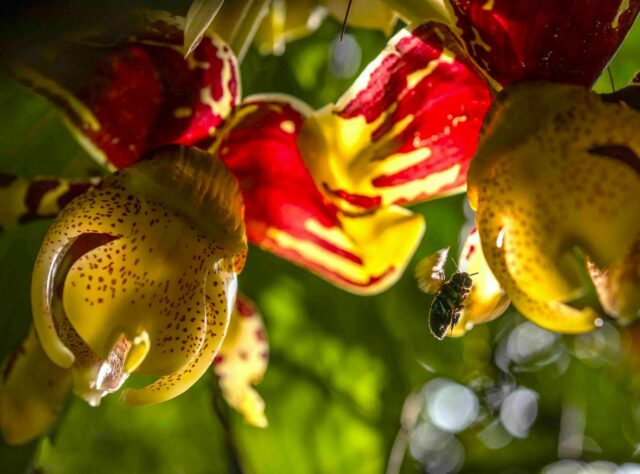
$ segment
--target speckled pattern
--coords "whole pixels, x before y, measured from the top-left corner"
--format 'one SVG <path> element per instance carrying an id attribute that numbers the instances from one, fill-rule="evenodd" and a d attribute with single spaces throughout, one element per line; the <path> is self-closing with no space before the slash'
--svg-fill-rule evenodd
<path id="1" fill-rule="evenodd" d="M 230 319 L 229 308 L 233 303 L 229 299 L 235 294 L 236 286 L 236 279 L 231 260 L 226 259 L 219 262 L 207 278 L 205 293 L 206 330 L 202 344 L 191 361 L 180 370 L 167 376 L 160 377 L 156 382 L 141 390 L 128 389 L 123 394 L 123 401 L 130 405 L 139 405 L 159 402 L 176 396 L 184 392 L 203 375 L 212 363 L 226 334 Z M 183 327 L 182 332 L 187 334 Z"/>
<path id="2" fill-rule="evenodd" d="M 239 293 L 227 335 L 214 363 L 213 367 L 225 400 L 234 408 L 243 414 L 247 422 L 255 426 L 262 427 L 267 426 L 267 420 L 264 413 L 265 405 L 261 397 L 251 386 L 261 381 L 267 368 L 268 362 L 269 348 L 264 323 L 261 316 L 253 302 L 243 295 Z"/>
<path id="3" fill-rule="evenodd" d="M 477 209 L 477 224 L 486 258 L 491 269 L 521 312 L 544 327 L 565 332 L 582 332 L 592 328 L 598 315 L 590 308 L 578 310 L 562 303 L 578 296 L 582 290 L 579 275 L 579 261 L 572 252 L 577 247 L 604 269 L 628 253 L 640 230 L 640 176 L 636 165 L 640 151 L 640 114 L 622 105 L 603 102 L 597 95 L 581 87 L 542 83 L 524 83 L 507 89 L 500 96 L 485 126 L 485 133 L 469 173 L 469 196 L 472 206 Z M 615 153 L 607 154 L 607 149 L 623 149 L 627 152 L 621 157 Z"/>
<path id="4" fill-rule="evenodd" d="M 131 344 L 141 340 L 148 340 L 148 350 L 132 369 L 140 373 L 163 376 L 146 389 L 127 392 L 123 399 L 130 404 L 155 403 L 179 394 L 197 380 L 211 363 L 225 335 L 237 285 L 234 261 L 242 260 L 246 247 L 240 209 L 236 205 L 240 197 L 237 184 L 228 171 L 209 174 L 213 181 L 194 189 L 207 191 L 185 196 L 173 196 L 180 186 L 168 186 L 175 180 L 195 180 L 194 185 L 201 183 L 194 175 L 185 173 L 180 159 L 173 160 L 176 170 L 167 165 L 168 157 L 163 155 L 108 177 L 102 186 L 78 197 L 64 209 L 47 233 L 36 262 L 33 283 L 34 320 L 46 351 L 53 360 L 64 367 L 96 366 L 104 361 L 123 366 L 131 365 L 127 351 L 121 351 L 122 337 Z M 216 219 L 216 208 L 224 208 L 224 218 L 216 222 L 229 228 L 216 231 L 215 225 L 192 220 L 203 215 Z M 187 156 L 195 166 L 212 167 L 213 156 L 201 152 Z M 193 199 L 193 205 L 210 210 L 210 214 L 194 212 L 187 215 L 177 211 L 185 205 L 180 199 Z M 164 170 L 160 178 L 150 169 L 144 180 L 136 179 L 139 167 Z M 103 369 L 107 377 L 116 367 L 108 366 Z M 229 214 L 234 208 L 240 215 L 234 218 Z"/>

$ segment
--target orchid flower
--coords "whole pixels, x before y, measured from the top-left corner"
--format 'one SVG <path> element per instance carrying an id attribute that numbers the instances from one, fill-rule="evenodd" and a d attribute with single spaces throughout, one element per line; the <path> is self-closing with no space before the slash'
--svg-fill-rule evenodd
<path id="1" fill-rule="evenodd" d="M 219 355 L 215 368 L 224 397 L 252 423 L 265 426 L 264 403 L 251 387 L 264 373 L 268 348 L 259 315 L 241 320 L 250 304 L 236 305 L 236 277 L 244 263 L 247 240 L 354 293 L 367 294 L 383 291 L 400 277 L 423 234 L 423 217 L 395 205 L 362 216 L 346 213 L 322 196 L 303 162 L 296 142 L 303 123 L 313 110 L 294 98 L 280 95 L 253 96 L 240 103 L 239 66 L 230 48 L 215 33 L 208 33 L 187 59 L 181 53 L 182 35 L 178 18 L 152 16 L 135 37 L 106 48 L 76 42 L 13 68 L 17 78 L 61 107 L 72 133 L 98 162 L 118 172 L 100 182 L 68 182 L 51 178 L 31 181 L 4 176 L 0 190 L 15 205 L 2 214 L 4 227 L 61 212 L 46 235 L 34 270 L 32 300 L 35 328 L 16 356 L 16 371 L 9 371 L 0 392 L 3 408 L 0 423 L 9 442 L 20 443 L 38 435 L 52 421 L 62 388 L 46 404 L 47 391 L 25 398 L 35 403 L 18 404 L 14 397 L 41 382 L 27 381 L 32 366 L 66 371 L 59 384 L 72 383 L 76 394 L 97 405 L 102 396 L 118 390 L 130 374 L 141 373 L 159 377 L 150 387 L 122 392 L 123 402 L 132 405 L 155 403 L 177 396 L 195 382 Z M 80 69 L 73 77 L 56 67 L 62 56 L 66 67 L 77 58 L 91 69 Z M 15 418 L 34 421 L 19 427 Z M 44 354 L 54 363 L 41 360 Z"/>
<path id="2" fill-rule="evenodd" d="M 493 3 L 492 8 L 483 10 L 473 2 L 450 2 L 465 48 L 495 85 L 506 87 L 498 96 L 486 120 L 478 150 L 470 169 L 468 182 L 470 203 L 477 212 L 477 225 L 488 264 L 520 312 L 545 328 L 570 333 L 588 331 L 601 322 L 598 312 L 589 306 L 579 310 L 567 304 L 586 290 L 580 279 L 581 266 L 573 250 L 578 248 L 598 269 L 613 269 L 633 260 L 631 255 L 640 230 L 639 214 L 632 196 L 640 191 L 638 170 L 640 115 L 626 104 L 596 95 L 588 90 L 616 51 L 640 10 L 640 2 L 595 2 L 589 9 L 580 4 L 559 6 L 550 2 L 533 16 L 525 4 Z M 599 295 L 606 311 L 614 317 L 622 314 L 613 301 L 608 303 L 605 289 L 601 285 Z M 636 302 L 635 309 L 626 306 L 623 314 L 629 319 L 639 308 Z M 628 271 L 629 283 L 637 285 L 637 279 Z M 513 27 L 502 20 L 506 17 L 513 21 Z M 545 28 L 535 28 L 544 22 Z"/>
<path id="3" fill-rule="evenodd" d="M 471 234 L 461 256 L 461 268 L 476 268 L 475 287 L 455 333 L 460 334 L 474 323 L 491 320 L 505 310 L 507 296 L 524 315 L 546 328 L 567 333 L 591 330 L 600 320 L 593 308 L 575 309 L 564 303 L 577 297 L 583 289 L 571 249 L 577 247 L 595 264 L 591 273 L 605 276 L 597 280 L 600 297 L 605 301 L 604 293 L 630 295 L 637 286 L 637 261 L 633 249 L 638 237 L 639 216 L 632 196 L 639 191 L 637 130 L 640 116 L 625 104 L 596 96 L 588 90 L 617 49 L 640 11 L 640 1 L 595 2 L 586 8 L 581 2 L 566 4 L 525 2 L 454 0 L 444 2 L 449 21 L 419 24 L 420 15 L 414 16 L 415 26 L 396 35 L 383 53 L 335 104 L 319 110 L 306 122 L 300 141 L 303 157 L 320 189 L 338 206 L 352 213 L 411 203 L 461 191 L 468 185 L 470 203 L 477 212 L 477 231 Z M 612 314 L 637 314 L 637 299 L 626 295 L 624 309 L 614 302 L 604 303 Z M 473 249 L 479 237 L 482 252 Z M 619 280 L 628 274 L 626 284 Z"/>

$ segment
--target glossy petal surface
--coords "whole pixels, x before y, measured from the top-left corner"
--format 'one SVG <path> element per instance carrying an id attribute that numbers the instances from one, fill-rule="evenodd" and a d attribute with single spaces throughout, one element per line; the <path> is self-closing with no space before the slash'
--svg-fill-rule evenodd
<path id="1" fill-rule="evenodd" d="M 239 180 L 244 199 L 247 234 L 250 241 L 275 254 L 310 270 L 340 287 L 356 293 L 372 293 L 381 291 L 396 281 L 406 266 L 423 232 L 424 226 L 422 217 L 400 208 L 390 208 L 362 216 L 349 216 L 343 213 L 319 192 L 301 158 L 296 142 L 303 121 L 310 112 L 304 105 L 293 99 L 282 96 L 258 96 L 247 100 L 238 110 L 231 130 L 221 143 L 217 153 Z"/>
<path id="2" fill-rule="evenodd" d="M 125 368 L 157 375 L 173 374 L 198 359 L 205 360 L 204 351 L 217 346 L 224 334 L 235 291 L 234 259 L 246 252 L 242 208 L 237 183 L 225 166 L 211 155 L 191 149 L 175 148 L 106 179 L 101 187 L 83 194 L 67 206 L 47 233 L 34 270 L 33 287 L 34 320 L 47 352 L 56 363 L 68 368 L 78 357 L 62 340 L 59 312 L 63 312 L 75 332 L 100 359 L 107 359 L 123 335 L 135 344 L 141 338 L 149 341 L 143 355 L 136 349 L 124 359 Z M 56 309 L 57 293 L 61 293 L 63 310 Z"/>
<path id="3" fill-rule="evenodd" d="M 487 263 L 518 309 L 535 322 L 549 329 L 570 332 L 580 332 L 592 329 L 596 314 L 589 308 L 578 310 L 562 303 L 578 296 L 582 290 L 579 261 L 574 254 L 574 248 L 581 249 L 599 268 L 606 268 L 628 255 L 640 230 L 640 175 L 639 171 L 640 141 L 640 114 L 622 105 L 606 103 L 585 88 L 541 83 L 528 83 L 506 89 L 500 97 L 486 126 L 486 133 L 469 172 L 469 199 L 477 214 L 477 225 Z"/>
<path id="4" fill-rule="evenodd" d="M 429 23 L 412 31 L 404 30 L 394 36 L 379 57 L 369 65 L 353 85 L 336 104 L 319 110 L 305 125 L 300 144 L 304 160 L 320 189 L 343 210 L 357 212 L 391 204 L 408 203 L 458 192 L 464 189 L 467 169 L 476 147 L 482 120 L 490 102 L 489 90 L 483 79 L 467 61 L 447 28 L 439 23 Z"/>
<path id="5" fill-rule="evenodd" d="M 640 0 L 553 0 L 529 1 L 497 0 L 450 0 L 451 10 L 457 32 L 461 38 L 469 55 L 498 83 L 504 86 L 520 80 L 545 80 L 591 86 L 599 76 L 622 42 L 640 10 Z"/>
<path id="6" fill-rule="evenodd" d="M 12 445 L 23 444 L 41 435 L 49 429 L 61 411 L 70 386 L 71 372 L 58 366 L 48 358 L 39 342 L 35 331 L 31 329 L 29 335 L 17 350 L 5 361 L 0 390 L 0 430 L 5 441 Z"/>
<path id="7" fill-rule="evenodd" d="M 640 239 L 636 241 L 629 254 L 606 269 L 600 269 L 592 262 L 588 261 L 588 268 L 600 301 L 604 309 L 610 316 L 619 318 L 623 324 L 630 323 L 640 315 Z M 629 85 L 611 94 L 605 94 L 600 97 L 609 102 L 620 103 L 640 112 L 640 73 L 637 73 Z"/>
<path id="8" fill-rule="evenodd" d="M 252 385 L 258 384 L 262 379 L 267 368 L 269 348 L 264 325 L 262 318 L 252 302 L 242 295 L 238 295 L 236 306 L 232 315 L 228 331 L 223 344 L 214 361 L 213 369 L 217 377 L 224 397 L 228 404 L 241 413 L 249 424 L 259 427 L 267 427 L 267 419 L 264 413 L 264 402 Z"/>

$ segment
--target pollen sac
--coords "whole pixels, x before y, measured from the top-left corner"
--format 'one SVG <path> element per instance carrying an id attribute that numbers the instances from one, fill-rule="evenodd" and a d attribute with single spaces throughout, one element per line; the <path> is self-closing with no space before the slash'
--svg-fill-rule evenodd
<path id="1" fill-rule="evenodd" d="M 515 305 L 522 313 L 546 328 L 566 332 L 589 331 L 598 321 L 598 315 L 592 308 L 576 309 L 564 303 L 581 295 L 583 264 L 576 254 L 576 250 L 584 254 L 602 271 L 612 268 L 629 255 L 640 231 L 640 202 L 637 198 L 640 192 L 640 114 L 622 104 L 605 102 L 597 95 L 582 87 L 545 83 L 524 83 L 503 90 L 487 118 L 478 150 L 469 171 L 468 194 L 471 205 L 477 212 L 477 226 L 488 265 Z"/>
<path id="2" fill-rule="evenodd" d="M 59 366 L 74 369 L 74 391 L 94 405 L 103 395 L 118 389 L 131 372 L 160 376 L 157 381 L 145 389 L 125 391 L 124 401 L 131 404 L 155 403 L 180 394 L 196 381 L 212 362 L 225 334 L 236 292 L 236 266 L 246 252 L 242 202 L 236 180 L 213 155 L 190 148 L 173 147 L 106 179 L 101 186 L 78 197 L 65 207 L 46 235 L 35 265 L 32 283 L 32 302 L 35 326 L 46 354 Z"/>

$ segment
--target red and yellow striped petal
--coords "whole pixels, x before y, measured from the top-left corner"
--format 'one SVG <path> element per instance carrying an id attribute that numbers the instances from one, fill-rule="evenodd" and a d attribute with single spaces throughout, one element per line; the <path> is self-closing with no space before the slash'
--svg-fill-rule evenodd
<path id="1" fill-rule="evenodd" d="M 461 39 L 468 53 L 483 70 L 497 83 L 504 86 L 519 80 L 545 80 L 591 86 L 599 76 L 619 47 L 640 11 L 640 0 L 536 0 L 449 0 L 455 31 Z"/>
<path id="2" fill-rule="evenodd" d="M 238 294 L 235 309 L 231 317 L 229 329 L 212 367 L 217 377 L 223 395 L 228 404 L 242 414 L 249 424 L 259 427 L 266 427 L 268 423 L 264 411 L 264 402 L 252 385 L 258 384 L 262 379 L 266 371 L 268 363 L 269 346 L 262 317 L 252 302 L 242 294 Z"/>
<path id="3" fill-rule="evenodd" d="M 283 96 L 258 96 L 248 100 L 238 108 L 232 128 L 220 145 L 217 153 L 239 180 L 245 206 L 245 217 L 248 239 L 263 248 L 312 271 L 340 287 L 356 293 L 372 293 L 382 291 L 397 280 L 406 266 L 423 233 L 424 223 L 422 217 L 403 209 L 394 207 L 359 216 L 347 216 L 319 192 L 301 158 L 296 142 L 304 119 L 311 112 L 305 105 L 294 99 Z"/>
<path id="4" fill-rule="evenodd" d="M 60 178 L 41 177 L 30 180 L 10 174 L 0 173 L 0 201 L 2 205 L 0 209 L 0 229 L 5 229 L 34 220 L 55 217 L 67 203 L 76 197 L 97 185 L 100 180 L 68 180 Z"/>
<path id="5" fill-rule="evenodd" d="M 44 351 L 33 327 L 25 340 L 17 350 L 5 360 L 3 365 L 2 382 L 0 386 L 0 430 L 5 441 L 11 445 L 23 444 L 44 434 L 52 425 L 60 413 L 71 384 L 71 372 L 58 366 L 52 362 Z"/>
<path id="6" fill-rule="evenodd" d="M 176 25 L 162 24 L 163 19 L 155 19 L 154 28 L 119 46 L 111 48 L 72 45 L 67 50 L 64 43 L 55 59 L 69 65 L 71 72 L 60 73 L 55 66 L 41 61 L 36 66 L 20 65 L 14 68 L 14 73 L 23 83 L 46 96 L 62 108 L 74 135 L 100 163 L 111 167 L 122 168 L 134 163 L 145 153 L 167 144 L 191 145 L 212 136 L 239 101 L 240 88 L 237 62 L 230 48 L 214 34 L 208 34 L 188 58 L 183 58 L 181 31 Z M 158 24 L 164 26 L 160 33 Z"/>
<path id="7" fill-rule="evenodd" d="M 405 29 L 392 38 L 384 51 L 364 72 L 336 104 L 319 110 L 306 123 L 299 142 L 304 160 L 318 186 L 338 207 L 349 212 L 358 212 L 393 204 L 404 204 L 458 192 L 464 189 L 468 165 L 475 151 L 482 121 L 490 102 L 489 87 L 467 60 L 447 27 L 438 23 L 428 23 L 410 31 Z"/>

